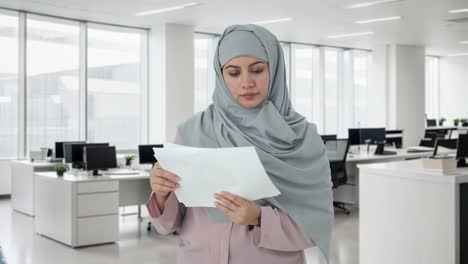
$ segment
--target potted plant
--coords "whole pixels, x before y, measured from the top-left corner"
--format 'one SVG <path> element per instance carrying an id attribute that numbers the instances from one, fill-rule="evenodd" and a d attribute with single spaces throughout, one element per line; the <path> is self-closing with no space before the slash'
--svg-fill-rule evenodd
<path id="1" fill-rule="evenodd" d="M 454 121 L 454 126 L 458 126 L 460 121 L 460 119 L 458 118 L 456 118 L 452 121 Z"/>
<path id="2" fill-rule="evenodd" d="M 440 117 L 439 120 L 439 126 L 443 126 L 443 124 L 446 120 L 446 118 L 444 117 Z"/>
<path id="3" fill-rule="evenodd" d="M 468 119 L 466 118 L 461 118 L 460 121 L 461 124 L 463 125 L 467 123 L 468 121 Z"/>
<path id="4" fill-rule="evenodd" d="M 136 156 L 133 154 L 128 154 L 130 155 L 126 155 L 125 158 L 125 165 L 127 166 L 131 166 L 132 160 L 135 159 Z"/>
<path id="5" fill-rule="evenodd" d="M 55 168 L 55 170 L 57 174 L 59 177 L 63 176 L 66 171 L 66 167 L 63 165 L 57 165 Z"/>

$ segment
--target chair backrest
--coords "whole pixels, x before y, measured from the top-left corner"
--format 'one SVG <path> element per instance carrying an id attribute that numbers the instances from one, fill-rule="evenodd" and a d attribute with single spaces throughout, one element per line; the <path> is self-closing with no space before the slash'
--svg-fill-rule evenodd
<path id="1" fill-rule="evenodd" d="M 326 142 L 331 140 L 335 140 L 337 139 L 337 135 L 333 135 L 331 134 L 329 135 L 321 135 L 321 137 L 324 143 L 326 143 Z"/>
<path id="2" fill-rule="evenodd" d="M 433 155 L 436 156 L 438 151 L 438 147 L 441 146 L 450 149 L 457 149 L 457 139 L 442 139 L 438 138 L 435 143 Z"/>
<path id="3" fill-rule="evenodd" d="M 331 179 L 333 184 L 333 188 L 336 188 L 341 185 L 346 184 L 347 180 L 346 165 L 346 159 L 349 147 L 349 143 L 348 139 L 338 139 L 334 140 L 330 140 L 326 142 L 327 152 L 330 164 L 331 175 Z"/>
<path id="4" fill-rule="evenodd" d="M 325 146 L 327 147 L 327 154 L 330 161 L 341 161 L 345 162 L 349 148 L 349 143 L 348 139 L 337 139 L 333 140 L 329 140 L 325 142 Z"/>

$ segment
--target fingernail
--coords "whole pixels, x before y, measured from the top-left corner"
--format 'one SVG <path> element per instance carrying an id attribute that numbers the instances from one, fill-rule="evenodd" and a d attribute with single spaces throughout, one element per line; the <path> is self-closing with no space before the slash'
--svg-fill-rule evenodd
<path id="1" fill-rule="evenodd" d="M 180 177 L 176 177 L 176 180 L 180 181 L 182 179 Z"/>

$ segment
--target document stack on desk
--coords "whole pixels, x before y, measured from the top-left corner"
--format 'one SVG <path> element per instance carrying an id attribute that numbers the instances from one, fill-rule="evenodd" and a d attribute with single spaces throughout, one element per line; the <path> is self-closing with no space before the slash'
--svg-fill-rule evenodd
<path id="1" fill-rule="evenodd" d="M 213 195 L 222 191 L 230 192 L 249 200 L 256 200 L 268 197 L 272 197 L 280 194 L 279 190 L 275 186 L 270 179 L 262 165 L 254 147 L 220 148 L 201 148 L 189 147 L 171 144 L 165 144 L 165 148 L 153 148 L 155 156 L 162 168 L 163 168 L 181 177 L 180 186 L 175 192 L 179 201 L 190 207 L 214 207 L 214 200 Z"/>

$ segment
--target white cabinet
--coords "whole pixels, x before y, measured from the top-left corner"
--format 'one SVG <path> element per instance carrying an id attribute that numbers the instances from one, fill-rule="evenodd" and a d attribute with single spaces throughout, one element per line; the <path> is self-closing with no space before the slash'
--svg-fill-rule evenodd
<path id="1" fill-rule="evenodd" d="M 12 205 L 13 209 L 21 212 L 28 215 L 33 216 L 35 215 L 34 200 L 34 190 L 35 180 L 34 173 L 37 172 L 49 171 L 53 171 L 57 163 L 43 163 L 39 162 L 19 161 L 11 161 L 11 182 L 12 186 L 11 195 Z"/>
<path id="2" fill-rule="evenodd" d="M 119 194 L 118 196 L 119 184 L 118 180 L 89 181 L 91 182 L 68 181 L 64 178 L 39 176 L 42 174 L 36 174 L 36 206 L 35 228 L 37 233 L 53 239 L 73 247 L 85 246 L 105 243 L 109 243 L 118 241 L 119 226 L 118 220 Z"/>

